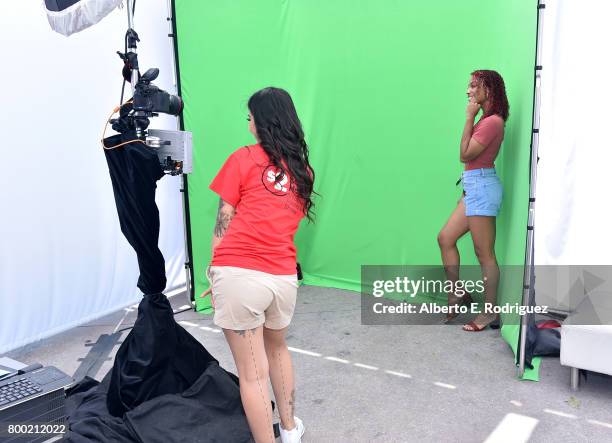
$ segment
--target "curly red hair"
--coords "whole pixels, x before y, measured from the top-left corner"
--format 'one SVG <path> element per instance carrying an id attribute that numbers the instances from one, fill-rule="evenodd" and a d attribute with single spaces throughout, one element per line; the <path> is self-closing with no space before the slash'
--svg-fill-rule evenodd
<path id="1" fill-rule="evenodd" d="M 475 81 L 476 81 L 488 90 L 488 98 L 490 105 L 487 115 L 497 114 L 505 121 L 509 118 L 509 105 L 506 93 L 504 80 L 498 72 L 491 70 L 477 70 L 471 73 L 471 74 Z"/>

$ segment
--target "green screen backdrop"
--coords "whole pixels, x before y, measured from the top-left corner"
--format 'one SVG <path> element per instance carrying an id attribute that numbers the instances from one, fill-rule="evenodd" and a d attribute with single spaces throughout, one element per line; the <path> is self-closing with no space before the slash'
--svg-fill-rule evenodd
<path id="1" fill-rule="evenodd" d="M 505 138 L 496 166 L 504 187 L 503 207 L 497 223 L 496 251 L 500 265 L 521 265 L 524 261 L 526 230 L 536 34 L 536 1 L 442 0 L 435 2 L 380 0 L 176 0 L 176 8 L 182 96 L 185 102 L 184 127 L 194 133 L 193 172 L 189 177 L 189 197 L 196 298 L 208 286 L 204 271 L 210 259 L 210 242 L 219 198 L 207 187 L 228 155 L 241 146 L 254 143 L 246 122 L 248 97 L 263 86 L 283 87 L 292 95 L 305 131 L 316 176 L 316 224 L 303 223 L 295 240 L 307 284 L 360 291 L 360 265 L 418 265 L 441 264 L 436 236 L 459 200 L 461 188 L 454 185 L 462 170 L 458 152 L 465 115 L 467 82 L 473 69 L 495 69 L 503 75 L 511 108 Z M 521 300 L 521 280 L 500 287 L 501 302 Z M 477 264 L 470 237 L 466 235 L 460 243 L 463 264 Z M 505 337 L 515 349 L 518 326 L 503 331 Z M 199 300 L 199 308 L 207 310 L 209 298 Z"/>

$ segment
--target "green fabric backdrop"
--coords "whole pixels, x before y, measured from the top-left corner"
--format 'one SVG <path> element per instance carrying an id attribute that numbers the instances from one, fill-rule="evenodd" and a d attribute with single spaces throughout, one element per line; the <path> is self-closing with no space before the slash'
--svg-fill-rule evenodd
<path id="1" fill-rule="evenodd" d="M 210 243 L 218 199 L 207 187 L 229 153 L 253 140 L 247 129 L 247 100 L 254 91 L 270 85 L 285 88 L 293 97 L 305 131 L 316 175 L 316 224 L 303 223 L 296 238 L 306 284 L 360 290 L 360 266 L 364 264 L 441 264 L 436 236 L 455 206 L 461 191 L 455 184 L 463 168 L 458 159 L 458 147 L 464 120 L 469 73 L 475 69 L 495 69 L 504 76 L 511 109 L 497 169 L 506 191 L 499 219 L 496 250 L 500 264 L 522 265 L 525 249 L 536 30 L 536 1 L 444 0 L 429 3 L 393 0 L 226 0 L 222 1 L 176 0 L 176 11 L 185 127 L 194 133 L 193 173 L 188 178 L 196 296 L 208 286 L 203 272 L 210 258 Z M 522 282 L 507 283 L 500 291 L 502 302 L 520 300 Z M 476 264 L 470 237 L 461 240 L 462 264 Z M 208 298 L 198 306 L 208 308 Z"/>

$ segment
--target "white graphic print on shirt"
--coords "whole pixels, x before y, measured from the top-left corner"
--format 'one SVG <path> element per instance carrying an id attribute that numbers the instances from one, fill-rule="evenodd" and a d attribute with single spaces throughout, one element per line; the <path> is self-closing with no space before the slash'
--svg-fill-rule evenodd
<path id="1" fill-rule="evenodd" d="M 283 175 L 282 179 L 274 184 L 274 188 L 278 191 L 281 191 L 285 193 L 289 190 L 284 186 L 288 183 L 288 179 L 286 175 Z M 267 174 L 267 178 L 268 182 L 273 183 L 275 182 L 277 177 L 282 173 L 278 172 L 276 173 L 273 171 L 268 169 Z"/>

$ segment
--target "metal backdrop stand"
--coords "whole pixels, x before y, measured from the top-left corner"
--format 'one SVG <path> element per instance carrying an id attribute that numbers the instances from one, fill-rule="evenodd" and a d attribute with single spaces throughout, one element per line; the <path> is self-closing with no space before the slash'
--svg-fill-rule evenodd
<path id="1" fill-rule="evenodd" d="M 534 254 L 534 238 L 535 204 L 539 139 L 541 91 L 541 75 L 542 67 L 541 62 L 542 42 L 543 12 L 545 5 L 542 0 L 538 0 L 537 11 L 537 26 L 536 55 L 535 62 L 533 116 L 531 149 L 530 168 L 530 180 L 529 203 L 526 246 L 523 283 L 522 306 L 528 306 L 534 280 L 533 276 Z M 521 379 L 525 371 L 525 352 L 528 328 L 528 315 L 522 315 L 519 333 L 519 346 L 517 354 L 518 358 L 518 374 Z"/>
<path id="2" fill-rule="evenodd" d="M 183 214 L 183 227 L 185 247 L 185 258 L 186 286 L 188 303 L 193 305 L 195 310 L 195 296 L 194 292 L 195 288 L 193 265 L 192 242 L 191 236 L 190 217 L 188 187 L 188 178 L 186 174 L 181 174 L 181 186 Z M 175 0 L 168 0 L 168 15 L 167 20 L 171 29 L 168 35 L 171 39 L 173 59 L 173 71 L 177 96 L 181 96 L 181 91 L 179 59 L 176 22 L 175 17 Z M 184 131 L 184 121 L 182 113 L 178 117 L 177 124 L 178 130 Z"/>

